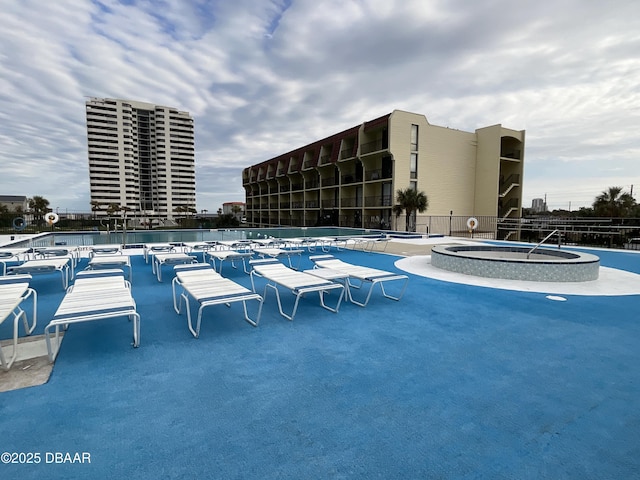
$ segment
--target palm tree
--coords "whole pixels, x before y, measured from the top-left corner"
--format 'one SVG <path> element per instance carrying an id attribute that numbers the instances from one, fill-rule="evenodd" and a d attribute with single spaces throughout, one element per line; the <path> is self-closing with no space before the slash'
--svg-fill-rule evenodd
<path id="1" fill-rule="evenodd" d="M 97 210 L 100 210 L 102 207 L 102 203 L 94 200 L 90 202 L 91 206 L 91 209 L 93 213 L 93 217 L 95 220 Z"/>
<path id="2" fill-rule="evenodd" d="M 110 203 L 107 207 L 107 209 L 106 210 L 108 215 L 111 216 L 122 209 L 120 205 L 116 203 Z"/>
<path id="3" fill-rule="evenodd" d="M 42 216 L 49 211 L 49 201 L 41 196 L 34 196 L 28 200 L 28 204 L 29 208 L 35 219 L 39 222 Z"/>
<path id="4" fill-rule="evenodd" d="M 397 205 L 393 207 L 397 217 L 403 210 L 406 214 L 406 223 L 405 227 L 406 231 L 415 231 L 415 224 L 411 225 L 411 220 L 413 212 L 424 212 L 428 207 L 428 200 L 427 196 L 424 192 L 420 192 L 410 187 L 403 190 L 397 190 Z"/>
<path id="5" fill-rule="evenodd" d="M 593 208 L 597 215 L 613 217 L 624 217 L 629 215 L 634 209 L 636 205 L 635 199 L 628 193 L 622 191 L 622 187 L 616 187 L 610 187 L 599 195 L 598 195 L 593 203 Z"/>
<path id="6" fill-rule="evenodd" d="M 238 205 L 233 205 L 231 209 L 232 212 L 235 217 L 239 220 L 241 217 L 241 215 L 239 214 L 243 213 L 243 208 Z"/>

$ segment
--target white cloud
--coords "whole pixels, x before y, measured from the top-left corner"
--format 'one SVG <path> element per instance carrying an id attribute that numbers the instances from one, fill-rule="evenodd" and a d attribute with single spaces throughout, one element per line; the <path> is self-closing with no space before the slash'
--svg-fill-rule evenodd
<path id="1" fill-rule="evenodd" d="M 230 2 L 163 0 L 26 1 L 4 0 L 0 50 L 3 67 L 0 77 L 0 190 L 6 194 L 42 195 L 62 209 L 89 211 L 84 96 L 110 96 L 158 103 L 189 111 L 195 116 L 198 208 L 214 211 L 225 201 L 243 200 L 242 168 L 399 108 L 425 114 L 431 123 L 469 131 L 497 123 L 528 132 L 525 165 L 525 203 L 545 193 L 575 207 L 590 204 L 595 196 L 610 185 L 640 185 L 637 164 L 640 142 L 636 129 L 640 122 L 640 4 L 632 0 L 618 0 L 615 4 L 578 0 L 557 0 L 553 2 L 490 0 L 475 2 L 435 0 L 326 0 L 237 0 Z"/>

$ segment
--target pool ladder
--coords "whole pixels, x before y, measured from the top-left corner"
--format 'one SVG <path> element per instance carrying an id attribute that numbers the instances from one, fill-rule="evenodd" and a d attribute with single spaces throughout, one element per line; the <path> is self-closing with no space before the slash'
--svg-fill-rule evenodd
<path id="1" fill-rule="evenodd" d="M 541 246 L 544 242 L 550 238 L 555 234 L 558 234 L 558 246 L 559 248 L 561 244 L 561 240 L 562 236 L 560 235 L 560 231 L 557 229 L 553 231 L 537 244 L 530 250 L 527 253 L 527 254 L 526 258 L 529 259 L 530 255 L 531 254 Z"/>

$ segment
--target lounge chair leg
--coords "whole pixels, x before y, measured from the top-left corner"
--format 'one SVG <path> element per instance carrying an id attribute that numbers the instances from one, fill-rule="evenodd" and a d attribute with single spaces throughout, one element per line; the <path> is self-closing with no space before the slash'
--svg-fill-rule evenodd
<path id="1" fill-rule="evenodd" d="M 192 334 L 195 338 L 198 338 L 199 334 L 199 322 L 200 314 L 198 317 L 198 325 L 196 329 L 193 328 L 192 323 L 191 315 L 190 306 L 188 299 L 185 298 L 185 304 L 188 323 L 188 327 Z"/>

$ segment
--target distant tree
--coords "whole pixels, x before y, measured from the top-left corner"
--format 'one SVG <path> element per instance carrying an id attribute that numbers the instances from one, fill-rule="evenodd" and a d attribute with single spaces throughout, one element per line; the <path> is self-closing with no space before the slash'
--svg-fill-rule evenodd
<path id="1" fill-rule="evenodd" d="M 103 205 L 101 202 L 96 201 L 92 201 L 90 202 L 91 206 L 91 211 L 92 209 L 94 220 L 96 216 L 96 212 L 101 209 Z"/>
<path id="2" fill-rule="evenodd" d="M 194 214 L 198 212 L 195 208 L 184 205 L 179 205 L 173 210 L 177 213 L 190 214 Z"/>
<path id="3" fill-rule="evenodd" d="M 636 206 L 635 200 L 629 193 L 623 192 L 622 187 L 616 187 L 610 187 L 599 195 L 598 195 L 593 203 L 593 209 L 597 216 L 622 217 L 626 217 L 633 213 Z"/>
<path id="4" fill-rule="evenodd" d="M 106 211 L 109 216 L 113 216 L 113 215 L 121 210 L 122 210 L 122 208 L 119 204 L 115 203 L 110 203 L 107 207 Z"/>
<path id="5" fill-rule="evenodd" d="M 425 193 L 409 187 L 403 190 L 398 190 L 396 198 L 397 203 L 394 207 L 394 212 L 396 212 L 396 216 L 399 216 L 399 212 L 405 211 L 406 215 L 406 223 L 405 227 L 406 231 L 415 231 L 416 227 L 414 223 L 412 226 L 411 217 L 414 212 L 419 212 L 421 213 L 427 210 L 428 206 L 428 199 Z"/>
<path id="6" fill-rule="evenodd" d="M 243 208 L 238 205 L 233 205 L 231 209 L 232 212 L 234 216 L 239 219 L 241 216 L 240 214 L 243 212 Z"/>
<path id="7" fill-rule="evenodd" d="M 594 217 L 595 215 L 593 208 L 589 207 L 580 207 L 580 208 L 575 214 L 576 217 Z"/>
<path id="8" fill-rule="evenodd" d="M 237 227 L 241 224 L 234 214 L 224 214 L 219 216 L 215 220 L 215 228 L 222 228 Z"/>
<path id="9" fill-rule="evenodd" d="M 43 215 L 51 210 L 49 207 L 50 202 L 42 196 L 34 196 L 28 200 L 28 205 L 31 212 L 38 221 L 41 220 Z"/>

